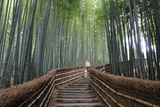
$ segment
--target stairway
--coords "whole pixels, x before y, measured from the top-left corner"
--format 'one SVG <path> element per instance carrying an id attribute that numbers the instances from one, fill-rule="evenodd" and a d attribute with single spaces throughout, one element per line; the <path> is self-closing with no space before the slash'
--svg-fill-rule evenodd
<path id="1" fill-rule="evenodd" d="M 75 83 L 69 85 L 61 89 L 59 89 L 59 92 L 56 99 L 57 105 L 57 107 L 103 107 L 94 93 L 91 89 L 89 85 L 90 80 L 88 79 L 90 78 L 86 78 L 84 79 L 79 81 Z"/>

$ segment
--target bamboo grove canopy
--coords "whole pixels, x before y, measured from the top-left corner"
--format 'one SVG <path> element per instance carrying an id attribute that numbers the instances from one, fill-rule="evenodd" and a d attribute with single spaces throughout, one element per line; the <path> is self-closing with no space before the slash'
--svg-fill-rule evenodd
<path id="1" fill-rule="evenodd" d="M 137 77 L 143 79 L 160 80 L 160 14 L 160 4 L 159 0 L 0 0 L 0 72 L 1 76 L 0 83 L 0 88 L 8 87 L 12 76 L 14 79 L 14 85 L 23 83 L 39 77 L 47 73 L 48 70 L 55 68 L 84 65 L 86 60 L 90 60 L 91 65 L 97 65 L 110 63 L 111 67 L 110 73 L 116 75 L 121 75 L 131 77 Z"/>

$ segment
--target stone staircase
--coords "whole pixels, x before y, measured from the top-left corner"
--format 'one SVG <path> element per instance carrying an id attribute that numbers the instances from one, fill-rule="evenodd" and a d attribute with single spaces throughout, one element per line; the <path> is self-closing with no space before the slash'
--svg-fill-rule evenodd
<path id="1" fill-rule="evenodd" d="M 101 104 L 91 88 L 90 88 L 89 84 L 90 82 L 89 78 L 85 78 L 85 79 L 79 81 L 75 83 L 69 85 L 65 87 L 59 89 L 59 91 L 57 95 L 56 101 L 57 103 L 57 107 L 103 107 L 103 105 Z"/>

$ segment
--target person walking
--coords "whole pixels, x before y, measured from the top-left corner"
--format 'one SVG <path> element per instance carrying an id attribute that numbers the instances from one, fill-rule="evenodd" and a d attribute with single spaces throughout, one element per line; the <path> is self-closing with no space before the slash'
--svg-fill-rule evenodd
<path id="1" fill-rule="evenodd" d="M 87 67 L 91 66 L 90 65 L 90 61 L 88 60 L 86 60 L 85 64 L 84 77 L 87 77 Z"/>

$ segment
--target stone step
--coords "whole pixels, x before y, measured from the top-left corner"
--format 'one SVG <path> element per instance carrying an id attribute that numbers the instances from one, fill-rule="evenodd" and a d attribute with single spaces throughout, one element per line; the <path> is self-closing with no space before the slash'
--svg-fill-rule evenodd
<path id="1" fill-rule="evenodd" d="M 63 90 L 90 90 L 90 88 L 80 87 L 65 87 L 67 88 L 63 88 Z M 62 89 L 61 88 L 61 90 L 62 90 Z"/>
<path id="2" fill-rule="evenodd" d="M 57 98 L 95 98 L 97 96 L 93 95 L 73 95 L 75 96 L 71 95 L 57 95 Z"/>
<path id="3" fill-rule="evenodd" d="M 91 82 L 88 80 L 86 81 L 82 81 L 74 83 L 72 84 L 89 84 Z"/>
<path id="4" fill-rule="evenodd" d="M 71 96 L 77 95 L 81 96 L 88 95 L 96 95 L 93 93 L 64 93 L 60 92 L 62 93 L 58 93 L 58 95 L 73 95 Z"/>
<path id="5" fill-rule="evenodd" d="M 69 98 L 71 99 L 65 98 L 57 98 L 56 100 L 59 104 L 59 102 L 68 103 L 85 103 L 98 102 L 98 98 L 75 98 L 77 99 L 73 98 Z"/>
<path id="6" fill-rule="evenodd" d="M 76 82 L 71 84 L 69 85 L 89 85 L 90 82 Z"/>
<path id="7" fill-rule="evenodd" d="M 92 88 L 88 85 L 89 86 L 85 85 L 71 85 L 70 87 L 70 85 L 66 87 L 63 88 L 87 88 L 91 89 Z"/>
<path id="8" fill-rule="evenodd" d="M 87 84 L 82 84 L 74 83 L 76 84 L 71 84 L 68 86 L 89 86 L 88 82 Z"/>
<path id="9" fill-rule="evenodd" d="M 88 79 L 86 80 L 81 80 L 77 82 L 73 83 L 74 84 L 89 84 L 90 82 L 90 80 Z"/>
<path id="10" fill-rule="evenodd" d="M 60 107 L 102 107 L 104 106 L 100 103 L 57 103 L 57 105 L 55 106 Z"/>
<path id="11" fill-rule="evenodd" d="M 59 89 L 59 92 L 68 93 L 93 93 L 93 91 L 91 90 L 65 90 L 61 89 L 60 91 Z"/>
<path id="12" fill-rule="evenodd" d="M 91 89 L 90 85 L 86 85 L 82 84 L 84 85 L 78 84 L 74 84 L 76 85 L 73 84 L 71 85 L 69 85 L 66 87 L 63 88 L 86 88 Z"/>

